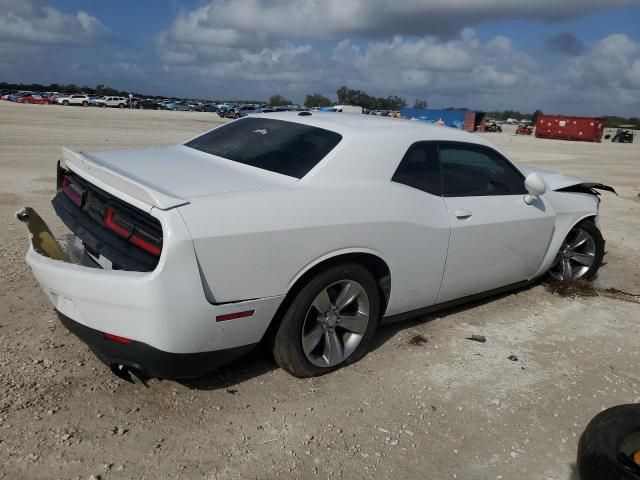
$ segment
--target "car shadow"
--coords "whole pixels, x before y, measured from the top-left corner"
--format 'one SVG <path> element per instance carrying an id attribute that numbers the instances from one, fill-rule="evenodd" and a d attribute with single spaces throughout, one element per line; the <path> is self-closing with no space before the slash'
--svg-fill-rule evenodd
<path id="1" fill-rule="evenodd" d="M 259 377 L 274 371 L 279 368 L 266 345 L 263 342 L 253 350 L 243 357 L 227 365 L 195 379 L 179 380 L 179 383 L 191 389 L 202 390 L 212 390 L 229 389 L 255 377 Z M 369 347 L 369 354 L 381 347 L 391 338 L 400 332 L 429 322 L 437 318 L 441 319 L 518 293 L 532 288 L 542 283 L 540 280 L 531 284 L 512 290 L 437 311 L 425 315 L 421 315 L 394 323 L 380 326 Z"/>
<path id="2" fill-rule="evenodd" d="M 532 283 L 506 292 L 498 293 L 479 299 L 446 308 L 403 320 L 398 322 L 380 326 L 376 334 L 369 347 L 369 353 L 373 352 L 385 344 L 391 338 L 403 330 L 408 330 L 417 326 L 425 324 L 437 319 L 442 319 L 455 314 L 469 310 L 530 289 L 544 282 L 537 281 Z"/>
<path id="3" fill-rule="evenodd" d="M 229 389 L 251 379 L 265 375 L 279 368 L 265 345 L 261 344 L 244 356 L 233 362 L 210 372 L 200 377 L 193 379 L 178 380 L 179 383 L 191 389 L 202 390 L 212 390 Z"/>

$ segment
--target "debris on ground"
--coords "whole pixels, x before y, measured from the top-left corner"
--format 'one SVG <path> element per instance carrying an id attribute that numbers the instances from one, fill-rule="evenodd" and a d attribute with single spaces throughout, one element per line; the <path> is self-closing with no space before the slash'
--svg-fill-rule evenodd
<path id="1" fill-rule="evenodd" d="M 581 297 L 591 297 L 598 296 L 598 292 L 594 284 L 583 279 L 579 279 L 574 281 L 560 282 L 551 282 L 546 284 L 547 290 L 552 293 L 564 297 L 574 298 Z"/>
<path id="2" fill-rule="evenodd" d="M 517 356 L 515 355 L 510 355 L 510 356 L 506 358 L 511 361 L 516 362 L 519 360 Z"/>
<path id="3" fill-rule="evenodd" d="M 474 341 L 481 343 L 486 343 L 487 340 L 485 336 L 481 335 L 471 335 L 470 337 L 466 337 L 466 339 Z"/>
<path id="4" fill-rule="evenodd" d="M 414 335 L 410 338 L 408 343 L 411 345 L 416 346 L 420 346 L 426 343 L 428 343 L 428 339 L 422 335 L 421 334 L 418 334 Z"/>
<path id="5" fill-rule="evenodd" d="M 584 297 L 590 297 L 601 296 L 617 300 L 625 301 L 633 303 L 640 303 L 640 294 L 631 293 L 615 288 L 601 288 L 593 283 L 583 279 L 567 282 L 551 282 L 546 284 L 547 291 L 565 297 L 573 298 Z"/>

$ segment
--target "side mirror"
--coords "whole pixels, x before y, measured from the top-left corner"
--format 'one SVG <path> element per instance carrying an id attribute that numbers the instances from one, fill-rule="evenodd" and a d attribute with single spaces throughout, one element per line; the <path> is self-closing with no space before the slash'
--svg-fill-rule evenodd
<path id="1" fill-rule="evenodd" d="M 530 205 L 540 196 L 546 192 L 546 185 L 543 179 L 537 173 L 533 172 L 528 175 L 525 180 L 525 187 L 529 194 L 524 197 L 525 204 Z"/>

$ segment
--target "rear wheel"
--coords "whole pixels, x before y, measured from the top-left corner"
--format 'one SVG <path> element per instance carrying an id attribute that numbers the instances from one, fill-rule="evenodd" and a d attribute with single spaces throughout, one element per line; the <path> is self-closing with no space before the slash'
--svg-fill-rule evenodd
<path id="1" fill-rule="evenodd" d="M 88 106 L 88 102 L 87 101 L 83 101 L 82 104 L 83 107 L 87 107 Z"/>
<path id="2" fill-rule="evenodd" d="M 380 297 L 378 287 L 371 273 L 364 267 L 358 264 L 346 264 L 327 269 L 314 277 L 298 292 L 285 314 L 276 332 L 273 342 L 273 353 L 277 364 L 296 377 L 308 377 L 325 373 L 358 360 L 364 356 L 377 327 L 380 311 Z"/>
<path id="3" fill-rule="evenodd" d="M 63 103 L 64 106 L 69 106 L 69 102 L 68 100 L 64 100 Z"/>
<path id="4" fill-rule="evenodd" d="M 575 226 L 566 237 L 549 272 L 551 277 L 559 281 L 573 281 L 579 279 L 592 280 L 600 267 L 604 253 L 604 240 L 599 230 L 592 221 L 586 220 Z"/>
<path id="5" fill-rule="evenodd" d="M 117 106 L 120 108 L 124 108 L 126 106 L 122 103 L 121 103 Z"/>

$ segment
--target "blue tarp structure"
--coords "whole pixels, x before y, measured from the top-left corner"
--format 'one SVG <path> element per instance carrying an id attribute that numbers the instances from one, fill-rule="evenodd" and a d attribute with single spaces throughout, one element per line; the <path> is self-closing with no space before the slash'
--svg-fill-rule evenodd
<path id="1" fill-rule="evenodd" d="M 412 119 L 430 124 L 436 124 L 437 120 L 442 120 L 446 126 L 462 129 L 464 128 L 464 124 L 465 116 L 468 110 L 423 109 L 419 108 L 404 108 L 400 110 L 400 114 L 405 118 Z"/>

